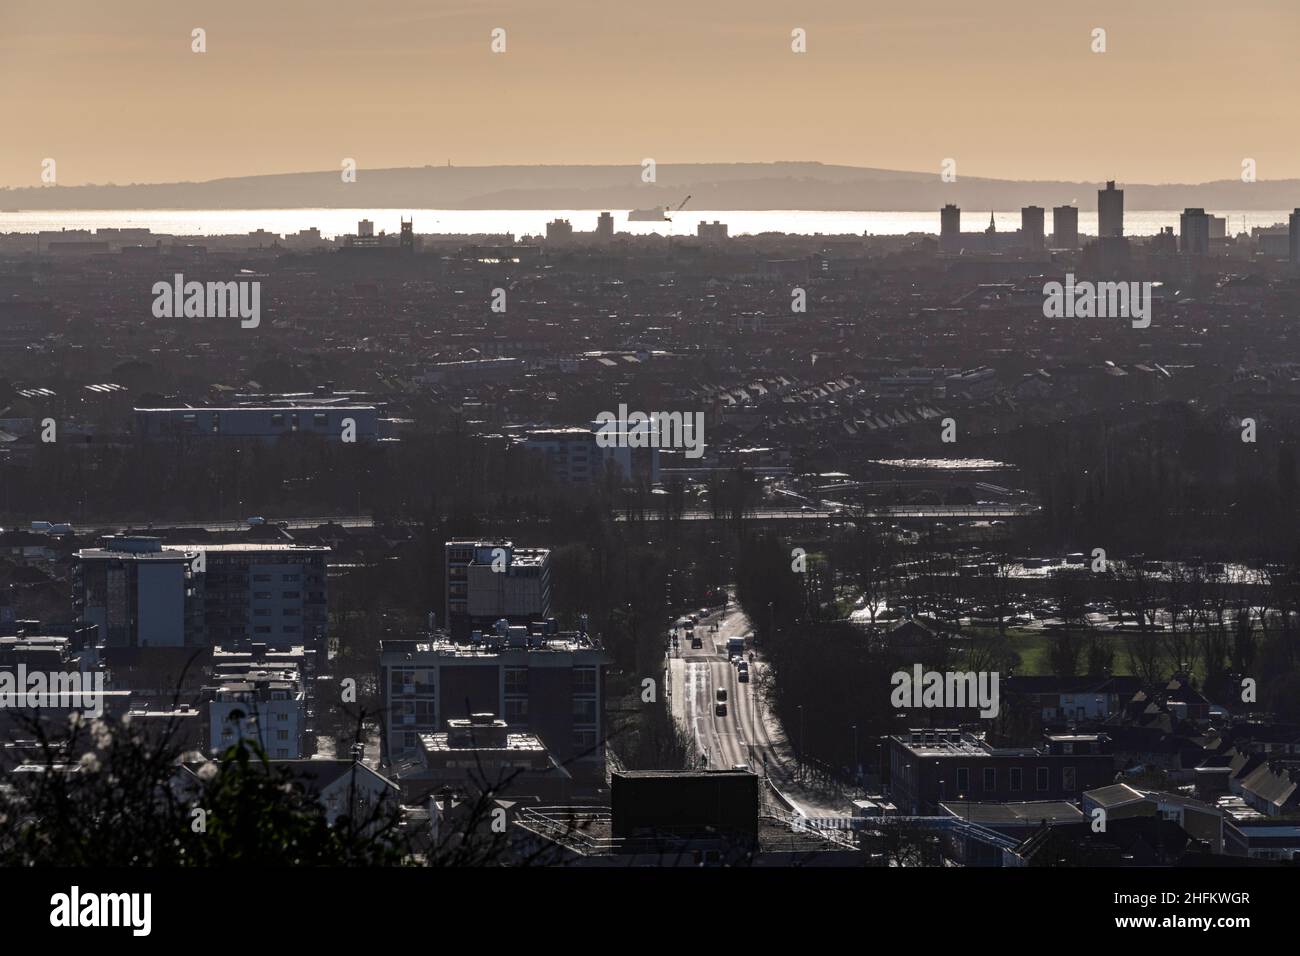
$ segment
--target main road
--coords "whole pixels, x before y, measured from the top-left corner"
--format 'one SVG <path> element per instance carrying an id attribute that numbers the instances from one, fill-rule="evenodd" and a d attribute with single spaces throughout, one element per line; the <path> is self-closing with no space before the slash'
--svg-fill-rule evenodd
<path id="1" fill-rule="evenodd" d="M 701 766 L 713 769 L 732 769 L 742 765 L 765 778 L 805 815 L 823 817 L 848 815 L 849 805 L 831 795 L 806 789 L 799 784 L 793 750 L 778 720 L 769 712 L 761 690 L 767 675 L 767 665 L 758 657 L 750 666 L 750 681 L 740 682 L 736 667 L 727 660 L 727 638 L 749 634 L 749 620 L 737 608 L 731 607 L 724 613 L 715 613 L 699 620 L 695 632 L 702 637 L 702 647 L 694 650 L 680 629 L 678 650 L 669 660 L 673 716 L 694 742 L 698 754 L 708 758 Z M 717 715 L 717 691 L 725 690 L 726 715 Z"/>

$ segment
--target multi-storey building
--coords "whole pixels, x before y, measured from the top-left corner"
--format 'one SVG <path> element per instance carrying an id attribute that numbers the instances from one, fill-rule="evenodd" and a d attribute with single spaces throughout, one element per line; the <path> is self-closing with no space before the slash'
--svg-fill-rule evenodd
<path id="1" fill-rule="evenodd" d="M 1115 181 L 1108 181 L 1105 188 L 1097 193 L 1099 238 L 1119 238 L 1123 236 L 1124 203 L 1124 191 L 1116 188 Z"/>
<path id="2" fill-rule="evenodd" d="M 535 429 L 527 434 L 523 442 L 524 449 L 544 454 L 551 474 L 559 483 L 587 485 L 597 481 L 603 477 L 605 457 L 596 443 L 595 435 L 590 428 L 569 427 L 564 428 Z"/>
<path id="3" fill-rule="evenodd" d="M 544 455 L 550 472 L 557 481 L 567 484 L 587 485 L 604 480 L 607 475 L 621 483 L 628 483 L 642 479 L 653 483 L 659 480 L 659 449 L 655 447 L 632 447 L 625 439 L 603 448 L 598 442 L 596 432 L 590 428 L 567 427 L 531 430 L 523 439 L 523 448 Z"/>
<path id="4" fill-rule="evenodd" d="M 614 234 L 614 221 L 612 215 L 608 212 L 602 212 L 599 216 L 597 221 L 596 236 L 598 242 L 607 243 L 613 240 Z"/>
<path id="5" fill-rule="evenodd" d="M 121 536 L 105 538 L 104 547 L 79 550 L 74 575 L 75 604 L 82 623 L 97 625 L 106 645 L 119 647 L 176 646 L 203 644 L 204 599 L 196 564 L 200 551 L 196 548 L 163 548 L 159 537 Z"/>
<path id="6" fill-rule="evenodd" d="M 379 438 L 379 411 L 374 405 L 300 404 L 256 406 L 161 408 L 138 408 L 134 410 L 138 437 L 145 442 L 176 441 L 190 439 L 249 439 L 273 441 L 286 436 L 301 434 L 318 435 L 327 439 L 372 442 Z"/>
<path id="7" fill-rule="evenodd" d="M 1076 249 L 1078 245 L 1078 211 L 1077 207 L 1066 205 L 1053 207 L 1053 247 L 1059 249 Z"/>
<path id="8" fill-rule="evenodd" d="M 890 797 L 904 814 L 935 815 L 941 803 L 953 801 L 1079 800 L 1083 792 L 1112 782 L 1115 766 L 1104 735 L 1048 735 L 1039 746 L 996 746 L 977 735 L 950 729 L 924 729 L 886 738 L 890 778 Z"/>
<path id="9" fill-rule="evenodd" d="M 960 252 L 961 242 L 960 208 L 954 204 L 946 204 L 941 211 L 940 252 Z"/>
<path id="10" fill-rule="evenodd" d="M 501 631 L 479 635 L 469 643 L 458 643 L 436 636 L 427 641 L 383 641 L 381 646 L 380 683 L 384 759 L 388 764 L 419 752 L 421 735 L 446 731 L 450 719 L 470 719 L 477 713 L 500 714 L 509 728 L 536 734 L 550 753 L 576 778 L 590 783 L 603 778 L 605 728 L 603 719 L 604 677 L 607 659 L 603 649 L 583 632 L 529 633 L 527 628 L 501 626 Z"/>
<path id="11" fill-rule="evenodd" d="M 516 548 L 509 540 L 491 541 L 456 540 L 445 543 L 445 604 L 448 630 L 458 638 L 464 639 L 474 627 L 494 627 L 503 617 L 511 624 L 526 626 L 546 618 L 550 615 L 549 549 Z"/>
<path id="12" fill-rule="evenodd" d="M 716 220 L 712 222 L 701 221 L 697 225 L 697 237 L 705 243 L 717 243 L 724 242 L 728 237 L 728 224 Z"/>
<path id="13" fill-rule="evenodd" d="M 227 643 L 246 639 L 275 646 L 323 645 L 327 622 L 326 564 L 328 548 L 284 543 L 239 543 L 202 546 L 204 571 L 204 616 L 207 644 Z"/>
<path id="14" fill-rule="evenodd" d="M 1211 234 L 1210 227 L 1210 218 L 1203 208 L 1187 208 L 1180 216 L 1180 243 L 1182 255 L 1204 256 L 1209 254 Z"/>
<path id="15" fill-rule="evenodd" d="M 102 548 L 80 550 L 75 578 L 76 600 L 83 623 L 98 624 L 108 646 L 199 646 L 250 639 L 277 646 L 323 642 L 327 624 L 326 563 L 327 548 L 277 543 L 252 543 L 163 546 L 159 537 L 110 537 Z"/>
<path id="16" fill-rule="evenodd" d="M 1044 246 L 1044 208 L 1035 206 L 1026 206 L 1021 209 L 1021 229 L 1022 239 L 1026 250 L 1033 251 L 1041 250 Z"/>
<path id="17" fill-rule="evenodd" d="M 209 702 L 209 745 L 213 754 L 218 754 L 240 739 L 256 740 L 269 758 L 294 759 L 302 757 L 306 711 L 305 698 L 299 673 L 292 669 L 276 671 L 256 669 L 239 674 L 226 674 L 215 690 L 214 699 Z"/>

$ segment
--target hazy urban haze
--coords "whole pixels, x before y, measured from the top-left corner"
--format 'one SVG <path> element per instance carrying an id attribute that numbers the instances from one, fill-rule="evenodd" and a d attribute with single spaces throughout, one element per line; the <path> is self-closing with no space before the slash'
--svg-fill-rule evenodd
<path id="1" fill-rule="evenodd" d="M 1243 156 L 1257 160 L 1260 180 L 1300 176 L 1300 131 L 1286 118 L 1300 74 L 1289 0 L 1098 2 L 1085 7 L 1007 0 L 995 6 L 957 2 L 784 4 L 770 1 L 696 4 L 675 0 L 646 4 L 488 2 L 441 5 L 399 0 L 375 8 L 347 1 L 102 4 L 93 0 L 8 0 L 0 10 L 0 108 L 6 131 L 0 155 L 0 186 L 39 185 L 42 158 L 57 159 L 60 184 L 162 182 L 337 168 L 342 157 L 355 157 L 361 169 L 436 164 L 623 164 L 651 157 L 663 163 L 801 160 L 928 172 L 954 157 L 960 175 L 1006 178 L 1172 183 L 1236 178 Z M 790 56 L 791 29 L 807 30 L 807 55 Z M 507 54 L 489 53 L 490 31 L 507 30 Z M 190 32 L 207 30 L 207 53 L 191 53 Z M 1106 54 L 1091 53 L 1091 31 L 1107 30 Z"/>

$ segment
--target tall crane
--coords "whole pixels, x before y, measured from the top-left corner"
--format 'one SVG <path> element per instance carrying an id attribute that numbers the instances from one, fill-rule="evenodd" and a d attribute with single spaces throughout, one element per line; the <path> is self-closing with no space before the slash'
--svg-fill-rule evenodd
<path id="1" fill-rule="evenodd" d="M 681 210 L 692 197 L 689 193 L 682 201 L 677 208 L 672 211 L 674 215 Z M 669 220 L 671 220 L 671 216 L 666 216 Z"/>

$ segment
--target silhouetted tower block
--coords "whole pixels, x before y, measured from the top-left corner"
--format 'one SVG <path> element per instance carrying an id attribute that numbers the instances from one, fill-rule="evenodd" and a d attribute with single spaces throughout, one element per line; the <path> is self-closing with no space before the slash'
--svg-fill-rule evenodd
<path id="1" fill-rule="evenodd" d="M 941 211 L 940 251 L 945 252 L 955 252 L 959 250 L 961 245 L 960 226 L 960 208 L 953 204 L 946 204 Z"/>
<path id="2" fill-rule="evenodd" d="M 1098 190 L 1099 238 L 1118 238 L 1123 236 L 1124 202 L 1124 191 L 1117 189 L 1114 181 L 1107 181 L 1105 190 Z"/>
<path id="3" fill-rule="evenodd" d="M 1181 252 L 1185 255 L 1204 256 L 1210 253 L 1210 218 L 1202 208 L 1188 208 L 1180 215 L 1180 238 Z"/>
<path id="4" fill-rule="evenodd" d="M 1043 249 L 1045 244 L 1044 227 L 1045 215 L 1043 207 L 1027 206 L 1021 209 L 1021 226 L 1022 238 L 1026 249 L 1035 251 Z"/>
<path id="5" fill-rule="evenodd" d="M 1053 247 L 1060 249 L 1074 249 L 1078 247 L 1078 211 L 1077 207 L 1066 205 L 1054 207 L 1053 212 Z"/>

